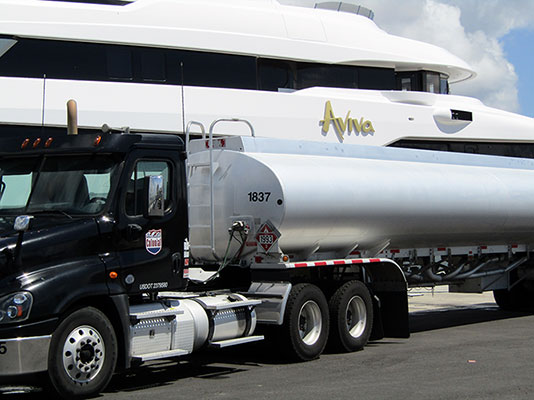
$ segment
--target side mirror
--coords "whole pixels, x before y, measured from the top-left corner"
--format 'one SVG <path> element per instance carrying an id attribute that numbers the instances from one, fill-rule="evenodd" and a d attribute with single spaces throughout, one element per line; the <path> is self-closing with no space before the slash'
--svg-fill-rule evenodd
<path id="1" fill-rule="evenodd" d="M 5 182 L 3 182 L 3 172 L 0 168 L 0 201 L 3 196 L 6 186 Z"/>
<path id="2" fill-rule="evenodd" d="M 22 216 L 17 216 L 14 223 L 14 230 L 18 232 L 24 232 L 28 230 L 32 216 L 24 215 L 20 215 Z"/>
<path id="3" fill-rule="evenodd" d="M 159 217 L 164 216 L 165 209 L 164 202 L 164 197 L 163 178 L 160 174 L 156 176 L 151 176 L 147 177 L 148 181 L 147 200 L 148 210 L 148 217 Z"/>

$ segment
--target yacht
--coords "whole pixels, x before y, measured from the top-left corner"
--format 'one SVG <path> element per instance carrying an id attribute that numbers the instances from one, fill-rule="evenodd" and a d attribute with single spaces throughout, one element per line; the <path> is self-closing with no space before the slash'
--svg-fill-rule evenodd
<path id="1" fill-rule="evenodd" d="M 317 3 L 315 9 L 284 5 L 275 0 L 93 0 L 78 1 L 36 0 L 0 0 L 0 134 L 18 134 L 33 129 L 52 129 L 66 126 L 65 104 L 70 99 L 76 99 L 80 111 L 78 124 L 85 129 L 98 129 L 104 124 L 117 128 L 126 127 L 133 131 L 184 133 L 188 121 L 198 121 L 207 126 L 215 119 L 223 117 L 241 118 L 251 122 L 256 136 L 370 145 L 406 147 L 534 158 L 534 122 L 531 118 L 485 106 L 477 99 L 449 94 L 449 85 L 475 77 L 475 73 L 468 64 L 441 47 L 388 34 L 373 23 L 371 11 L 362 7 L 336 2 Z M 248 134 L 248 126 L 217 127 L 237 135 Z"/>

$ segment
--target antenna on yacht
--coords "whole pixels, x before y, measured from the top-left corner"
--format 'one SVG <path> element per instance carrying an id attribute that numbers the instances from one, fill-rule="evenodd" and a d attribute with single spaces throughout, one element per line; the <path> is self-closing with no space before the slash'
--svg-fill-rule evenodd
<path id="1" fill-rule="evenodd" d="M 46 85 L 46 74 L 43 74 L 43 90 L 42 105 L 41 132 L 42 133 L 44 128 L 45 118 L 45 105 Z"/>
<path id="2" fill-rule="evenodd" d="M 183 61 L 180 62 L 181 76 L 181 92 L 182 112 L 182 117 L 183 133 L 184 135 L 186 130 L 185 125 L 185 104 L 184 85 L 184 74 Z"/>

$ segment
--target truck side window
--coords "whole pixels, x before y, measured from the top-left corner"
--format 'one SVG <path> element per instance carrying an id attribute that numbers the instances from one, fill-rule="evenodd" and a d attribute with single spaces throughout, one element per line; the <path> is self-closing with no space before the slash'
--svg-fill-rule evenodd
<path id="1" fill-rule="evenodd" d="M 144 214 L 145 200 L 142 196 L 145 196 L 145 190 L 144 186 L 145 182 L 144 178 L 150 176 L 155 176 L 159 175 L 163 176 L 164 198 L 163 197 L 166 213 L 169 208 L 171 201 L 171 165 L 165 161 L 142 160 L 137 162 L 129 181 L 126 196 L 125 210 L 127 215 L 134 216 L 139 216 Z"/>

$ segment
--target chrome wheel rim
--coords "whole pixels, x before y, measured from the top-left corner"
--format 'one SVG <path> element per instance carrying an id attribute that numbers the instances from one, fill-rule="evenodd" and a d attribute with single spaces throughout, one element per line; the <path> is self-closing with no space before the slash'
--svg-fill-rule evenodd
<path id="1" fill-rule="evenodd" d="M 66 338 L 62 353 L 63 365 L 68 376 L 75 382 L 81 384 L 87 383 L 93 380 L 102 369 L 105 357 L 105 351 L 102 336 L 94 327 L 83 325 L 72 330 Z"/>
<path id="2" fill-rule="evenodd" d="M 347 305 L 345 314 L 346 318 L 346 322 L 347 330 L 353 338 L 359 338 L 363 333 L 365 329 L 367 322 L 367 312 L 365 303 L 363 299 L 359 296 L 353 296 L 349 301 Z"/>
<path id="3" fill-rule="evenodd" d="M 322 326 L 321 310 L 317 303 L 311 300 L 309 300 L 303 304 L 299 312 L 298 319 L 298 325 L 300 337 L 306 345 L 314 345 L 319 339 L 321 334 Z"/>

